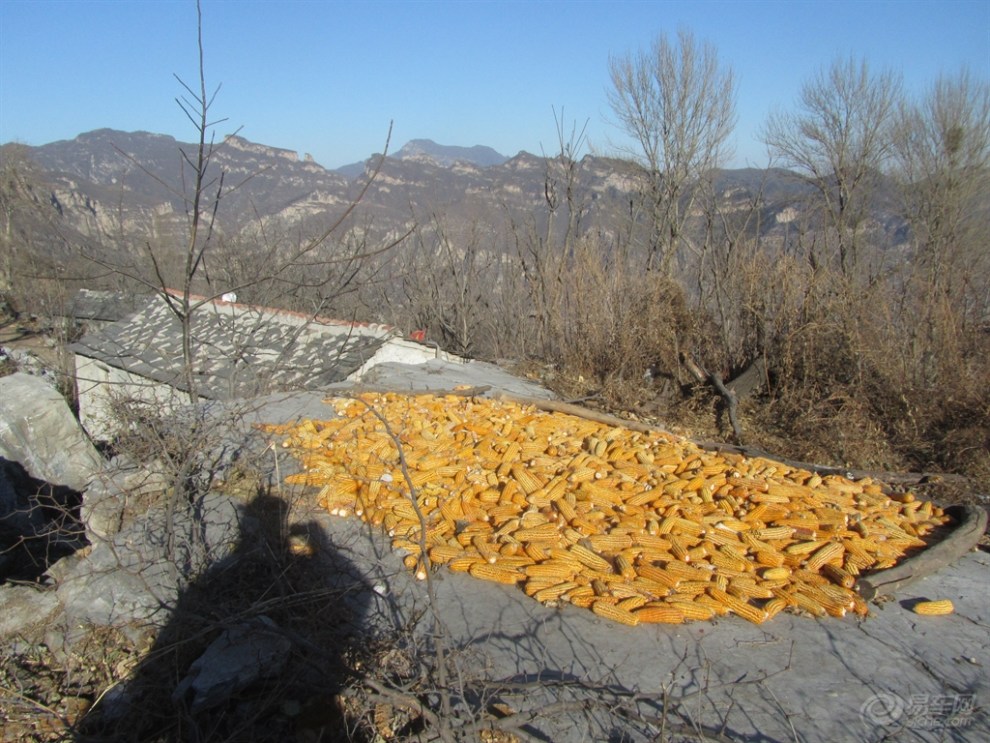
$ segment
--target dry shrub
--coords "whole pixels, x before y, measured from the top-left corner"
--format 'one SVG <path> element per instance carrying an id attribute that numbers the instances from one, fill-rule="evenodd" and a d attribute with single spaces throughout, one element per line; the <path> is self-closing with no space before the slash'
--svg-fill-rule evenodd
<path id="1" fill-rule="evenodd" d="M 791 454 L 825 459 L 859 467 L 879 468 L 945 469 L 976 475 L 988 468 L 987 439 L 990 434 L 990 337 L 948 301 L 932 302 L 921 287 L 910 287 L 895 275 L 867 284 L 820 272 L 795 272 L 786 277 L 791 292 L 802 299 L 787 315 L 786 321 L 775 325 L 766 348 L 772 388 L 760 420 L 792 443 Z"/>
<path id="2" fill-rule="evenodd" d="M 599 246 L 589 241 L 582 241 L 574 252 L 564 273 L 567 279 L 559 288 L 560 293 L 550 325 L 555 342 L 553 362 L 572 373 L 587 376 L 606 389 L 640 382 L 648 375 L 677 380 L 680 374 L 680 352 L 690 344 L 695 324 L 682 287 L 659 273 L 635 271 L 630 265 L 600 250 Z"/>

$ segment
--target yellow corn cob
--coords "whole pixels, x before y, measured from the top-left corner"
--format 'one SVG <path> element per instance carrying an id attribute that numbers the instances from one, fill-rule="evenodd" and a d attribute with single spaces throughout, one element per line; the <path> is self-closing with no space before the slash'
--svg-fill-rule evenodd
<path id="1" fill-rule="evenodd" d="M 830 601 L 851 610 L 853 603 L 853 594 L 851 590 L 830 583 L 828 584 L 812 586 L 813 593 L 816 597 L 820 595 L 825 597 Z"/>
<path id="2" fill-rule="evenodd" d="M 759 585 L 750 580 L 742 578 L 732 578 L 726 590 L 726 592 L 743 600 L 756 599 L 770 599 L 774 596 L 771 589 L 764 585 Z"/>
<path id="3" fill-rule="evenodd" d="M 594 570 L 605 573 L 612 573 L 612 567 L 610 563 L 599 555 L 579 544 L 572 544 L 567 548 L 573 557 L 586 566 Z"/>
<path id="4" fill-rule="evenodd" d="M 765 541 L 770 540 L 778 540 L 790 538 L 794 532 L 794 528 L 789 526 L 776 526 L 754 529 L 752 531 L 752 536 L 757 539 Z"/>
<path id="5" fill-rule="evenodd" d="M 948 599 L 942 599 L 943 600 L 921 601 L 914 605 L 913 611 L 919 615 L 932 616 L 946 615 L 953 613 L 954 609 L 952 601 Z"/>
<path id="6" fill-rule="evenodd" d="M 838 585 L 848 588 L 852 588 L 855 584 L 855 577 L 851 572 L 835 565 L 827 563 L 821 567 L 822 574 Z"/>
<path id="7" fill-rule="evenodd" d="M 729 612 L 729 607 L 705 593 L 697 596 L 694 600 L 694 602 L 712 609 L 718 616 L 726 616 Z"/>
<path id="8" fill-rule="evenodd" d="M 816 586 L 801 586 L 797 593 L 800 607 L 802 598 L 811 600 L 824 609 L 827 614 L 837 617 L 844 617 L 848 609 L 852 608 L 852 600 L 847 597 L 838 597 L 830 595 L 821 590 L 826 587 Z"/>
<path id="9" fill-rule="evenodd" d="M 577 484 L 593 481 L 596 478 L 597 470 L 591 467 L 583 467 L 574 470 L 567 476 L 570 483 Z"/>
<path id="10" fill-rule="evenodd" d="M 452 546 L 447 544 L 438 544 L 429 549 L 428 554 L 431 561 L 436 564 L 441 564 L 449 562 L 456 558 L 464 556 L 464 551 L 459 547 Z"/>
<path id="11" fill-rule="evenodd" d="M 640 565 L 636 567 L 637 574 L 641 577 L 670 589 L 674 589 L 683 579 L 662 568 L 646 564 L 648 565 Z"/>
<path id="12" fill-rule="evenodd" d="M 715 587 L 709 587 L 708 591 L 708 595 L 715 600 L 723 604 L 731 611 L 737 615 L 753 623 L 760 624 L 766 620 L 766 612 L 741 599 Z"/>
<path id="13" fill-rule="evenodd" d="M 779 503 L 783 504 L 791 502 L 791 496 L 781 494 L 759 493 L 755 493 L 751 496 L 751 500 L 755 503 Z"/>
<path id="14" fill-rule="evenodd" d="M 688 537 L 670 534 L 669 539 L 671 546 L 671 550 L 677 559 L 685 563 L 691 562 L 693 558 L 691 551 L 691 544 L 692 540 Z"/>
<path id="15" fill-rule="evenodd" d="M 649 603 L 633 612 L 638 622 L 648 623 L 682 624 L 685 618 L 683 611 L 678 606 L 673 604 L 659 603 Z"/>
<path id="16" fill-rule="evenodd" d="M 534 476 L 526 466 L 518 464 L 511 466 L 511 474 L 521 489 L 526 495 L 530 495 L 543 487 L 544 483 Z"/>
<path id="17" fill-rule="evenodd" d="M 525 571 L 526 575 L 535 578 L 550 578 L 562 581 L 571 579 L 580 570 L 580 565 L 575 565 L 571 563 L 555 560 L 549 560 L 526 566 Z"/>
<path id="18" fill-rule="evenodd" d="M 560 599 L 565 594 L 578 587 L 578 584 L 573 582 L 561 582 L 549 587 L 543 588 L 532 594 L 533 599 L 542 602 L 555 601 Z"/>
<path id="19" fill-rule="evenodd" d="M 545 523 L 533 527 L 517 529 L 513 534 L 513 538 L 521 542 L 546 542 L 555 543 L 560 540 L 561 534 L 559 529 L 556 524 L 550 523 Z"/>
<path id="20" fill-rule="evenodd" d="M 666 564 L 665 569 L 667 572 L 677 576 L 682 580 L 710 580 L 715 571 L 700 567 L 693 567 L 685 563 L 676 560 Z"/>
<path id="21" fill-rule="evenodd" d="M 784 555 L 799 556 L 808 555 L 814 552 L 826 544 L 826 542 L 814 540 L 815 541 L 800 541 L 790 545 L 784 549 Z"/>
<path id="22" fill-rule="evenodd" d="M 575 589 L 564 594 L 561 598 L 561 600 L 566 601 L 579 608 L 591 608 L 597 599 L 593 594 L 590 596 L 583 592 L 579 593 L 575 592 L 579 589 Z"/>
<path id="23" fill-rule="evenodd" d="M 772 568 L 767 568 L 761 571 L 761 577 L 765 580 L 769 580 L 773 581 L 777 580 L 788 579 L 791 575 L 791 570 L 784 567 L 776 567 Z"/>
<path id="24" fill-rule="evenodd" d="M 517 528 L 524 528 L 526 529 L 547 524 L 548 522 L 548 516 L 542 512 L 534 510 L 530 510 L 522 513 L 517 524 Z"/>
<path id="25" fill-rule="evenodd" d="M 617 608 L 627 611 L 632 611 L 641 607 L 647 603 L 647 598 L 641 595 L 633 595 L 620 600 L 618 604 L 616 604 Z"/>
<path id="26" fill-rule="evenodd" d="M 520 555 L 522 551 L 522 546 L 518 543 L 512 541 L 508 541 L 499 546 L 499 552 L 502 557 L 500 560 L 505 557 L 514 558 Z M 531 562 L 529 558 L 526 558 L 528 563 Z"/>
<path id="27" fill-rule="evenodd" d="M 486 561 L 490 563 L 495 563 L 499 555 L 497 548 L 487 540 L 486 536 L 479 534 L 471 537 L 471 544 L 480 556 Z"/>
<path id="28" fill-rule="evenodd" d="M 764 604 L 763 609 L 767 616 L 767 619 L 771 619 L 788 606 L 788 602 L 780 598 L 773 598 Z"/>
<path id="29" fill-rule="evenodd" d="M 552 578 L 541 578 L 528 577 L 523 584 L 523 590 L 526 595 L 532 597 L 537 593 L 542 590 L 548 589 L 560 584 L 560 581 Z"/>
<path id="30" fill-rule="evenodd" d="M 854 591 L 852 594 L 853 606 L 853 611 L 858 615 L 864 617 L 869 616 L 869 608 L 865 600 Z"/>
<path id="31" fill-rule="evenodd" d="M 615 567 L 618 573 L 627 579 L 631 580 L 635 578 L 637 574 L 630 560 L 623 554 L 615 555 Z"/>
<path id="32" fill-rule="evenodd" d="M 604 552 L 616 552 L 630 547 L 634 544 L 632 538 L 629 534 L 621 533 L 607 533 L 605 534 L 593 534 L 587 538 L 589 548 L 594 551 L 599 553 Z"/>
<path id="33" fill-rule="evenodd" d="M 573 505 L 566 497 L 558 499 L 554 503 L 556 508 L 566 521 L 571 522 L 579 517 Z"/>
<path id="34" fill-rule="evenodd" d="M 697 601 L 682 600 L 669 598 L 666 602 L 671 606 L 676 607 L 682 614 L 685 620 L 692 621 L 703 621 L 710 620 L 715 614 L 715 610 L 711 607 Z"/>
<path id="35" fill-rule="evenodd" d="M 501 459 L 502 463 L 511 465 L 516 463 L 519 459 L 520 449 L 519 443 L 512 440 L 506 448 Z"/>
<path id="36" fill-rule="evenodd" d="M 707 530 L 704 537 L 705 542 L 718 546 L 727 546 L 725 545 L 740 547 L 744 546 L 737 533 L 727 531 L 716 527 Z"/>
<path id="37" fill-rule="evenodd" d="M 497 564 L 491 564 L 483 562 L 476 562 L 469 567 L 469 573 L 473 576 L 480 579 L 510 585 L 516 584 L 521 581 L 525 580 L 525 574 L 515 570 L 505 568 Z"/>
<path id="38" fill-rule="evenodd" d="M 796 606 L 813 615 L 819 617 L 825 616 L 828 612 L 822 604 L 806 593 L 800 591 L 790 592 L 789 595 Z M 776 595 L 777 589 L 774 589 Z"/>
<path id="39" fill-rule="evenodd" d="M 685 596 L 695 596 L 699 594 L 704 593 L 711 584 L 709 580 L 686 580 L 680 582 L 675 590 L 677 594 Z"/>
<path id="40" fill-rule="evenodd" d="M 830 542 L 815 551 L 807 561 L 805 565 L 806 570 L 816 571 L 826 564 L 834 559 L 840 558 L 845 550 L 841 542 Z"/>

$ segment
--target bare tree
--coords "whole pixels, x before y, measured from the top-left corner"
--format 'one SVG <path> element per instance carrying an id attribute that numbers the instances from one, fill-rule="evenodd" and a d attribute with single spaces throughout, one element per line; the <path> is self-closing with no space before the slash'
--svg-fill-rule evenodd
<path id="1" fill-rule="evenodd" d="M 985 240 L 988 228 L 988 187 L 990 183 L 990 82 L 976 79 L 966 70 L 956 75 L 940 77 L 921 100 L 901 106 L 895 140 L 895 158 L 903 188 L 903 213 L 912 225 L 919 264 L 925 269 L 928 288 L 933 295 L 963 300 L 978 278 L 987 275 Z"/>
<path id="2" fill-rule="evenodd" d="M 347 290 L 365 259 L 384 253 L 406 238 L 413 230 L 391 237 L 380 245 L 328 255 L 322 249 L 354 212 L 381 168 L 386 154 L 381 155 L 358 194 L 329 225 L 287 246 L 277 242 L 264 241 L 250 273 L 237 275 L 219 265 L 224 258 L 217 250 L 219 239 L 218 213 L 222 202 L 257 173 L 236 184 L 225 183 L 225 172 L 215 167 L 216 155 L 230 137 L 218 144 L 215 140 L 215 126 L 226 119 L 211 119 L 211 110 L 220 87 L 208 93 L 205 70 L 202 11 L 197 1 L 198 81 L 193 87 L 176 76 L 186 93 L 176 101 L 195 128 L 198 137 L 192 152 L 181 150 L 183 189 L 177 193 L 163 179 L 123 152 L 144 173 L 171 191 L 184 204 L 187 220 L 184 246 L 178 253 L 179 271 L 174 269 L 175 254 L 146 240 L 141 254 L 127 264 L 91 251 L 85 257 L 107 270 L 132 281 L 160 297 L 180 325 L 183 358 L 182 373 L 187 396 L 192 403 L 198 401 L 195 338 L 192 321 L 197 312 L 225 293 L 261 287 L 268 293 L 285 292 L 284 284 L 292 284 L 296 290 L 308 290 L 317 297 L 313 317 L 328 305 L 327 287 Z M 234 282 L 216 282 L 218 276 L 237 278 Z M 213 276 L 208 265 L 214 261 Z M 205 296 L 194 294 L 198 288 Z"/>
<path id="3" fill-rule="evenodd" d="M 554 331 L 554 323 L 559 323 L 564 297 L 563 289 L 575 249 L 581 237 L 582 223 L 588 208 L 585 195 L 580 192 L 581 154 L 585 144 L 586 124 L 579 129 L 575 121 L 568 132 L 562 113 L 559 117 L 554 111 L 558 143 L 556 152 L 550 155 L 544 154 L 543 209 L 530 215 L 530 219 L 521 222 L 510 216 L 511 239 L 514 243 L 518 267 L 527 290 L 534 326 L 536 345 L 544 359 L 554 358 L 561 348 L 559 334 Z"/>
<path id="4" fill-rule="evenodd" d="M 801 90 L 797 112 L 778 112 L 771 115 L 764 128 L 763 138 L 772 154 L 814 188 L 828 234 L 826 257 L 836 258 L 842 274 L 848 277 L 856 272 L 861 256 L 861 228 L 869 214 L 877 175 L 888 160 L 891 152 L 891 126 L 900 95 L 900 78 L 891 72 L 872 73 L 865 60 L 851 58 L 835 60 L 829 67 L 821 69 Z M 815 266 L 824 263 L 823 257 L 813 251 L 809 258 Z"/>
<path id="5" fill-rule="evenodd" d="M 726 141 L 735 124 L 735 86 L 732 70 L 720 64 L 715 48 L 707 43 L 698 43 L 690 32 L 681 30 L 675 42 L 661 34 L 649 50 L 609 59 L 611 84 L 608 99 L 618 123 L 636 143 L 636 156 L 646 172 L 650 230 L 646 267 L 670 274 L 677 251 L 684 236 L 685 224 L 699 190 L 695 186 L 718 166 L 726 150 Z"/>

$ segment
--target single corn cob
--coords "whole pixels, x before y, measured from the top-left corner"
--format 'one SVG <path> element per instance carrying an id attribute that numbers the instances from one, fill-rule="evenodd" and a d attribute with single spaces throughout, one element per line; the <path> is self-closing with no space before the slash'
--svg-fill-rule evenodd
<path id="1" fill-rule="evenodd" d="M 606 560 L 594 552 L 579 544 L 572 544 L 567 550 L 580 562 L 593 570 L 606 573 L 612 573 L 612 565 Z"/>
<path id="2" fill-rule="evenodd" d="M 454 546 L 447 544 L 439 544 L 430 548 L 428 552 L 429 557 L 432 562 L 438 564 L 447 563 L 454 559 L 464 556 L 464 551 L 458 546 Z"/>
<path id="3" fill-rule="evenodd" d="M 690 601 L 670 598 L 666 602 L 671 606 L 676 607 L 682 614 L 685 620 L 694 621 L 706 621 L 711 619 L 715 614 L 715 610 L 711 607 L 694 600 Z"/>
<path id="4" fill-rule="evenodd" d="M 522 542 L 546 542 L 555 543 L 559 540 L 561 535 L 559 529 L 555 523 L 546 523 L 526 528 L 521 528 L 512 533 L 515 540 Z"/>
<path id="5" fill-rule="evenodd" d="M 633 612 L 638 622 L 647 623 L 655 623 L 680 624 L 684 622 L 685 616 L 682 610 L 677 605 L 671 604 L 653 602 L 649 603 Z"/>
<path id="6" fill-rule="evenodd" d="M 550 578 L 557 579 L 562 581 L 571 579 L 580 570 L 580 565 L 554 560 L 548 560 L 525 567 L 525 571 L 528 576 L 535 578 Z"/>
<path id="7" fill-rule="evenodd" d="M 505 568 L 497 564 L 493 564 L 482 562 L 476 562 L 469 567 L 469 573 L 476 578 L 509 585 L 513 585 L 521 581 L 525 580 L 525 574 L 515 570 Z"/>
<path id="8" fill-rule="evenodd" d="M 766 612 L 758 608 L 744 600 L 730 594 L 716 587 L 709 587 L 708 591 L 708 595 L 716 601 L 721 603 L 738 616 L 756 624 L 760 624 L 767 620 Z"/>
<path id="9" fill-rule="evenodd" d="M 532 594 L 533 599 L 541 602 L 556 601 L 570 591 L 578 587 L 578 584 L 573 582 L 562 582 L 539 590 Z"/>
<path id="10" fill-rule="evenodd" d="M 928 616 L 937 616 L 950 614 L 954 612 L 954 607 L 952 601 L 948 599 L 923 601 L 914 605 L 913 610 L 916 614 Z"/>
<path id="11" fill-rule="evenodd" d="M 817 550 L 810 556 L 805 565 L 805 568 L 810 571 L 818 571 L 827 563 L 842 556 L 844 548 L 841 542 L 830 542 Z"/>
<path id="12" fill-rule="evenodd" d="M 632 537 L 628 534 L 624 533 L 607 533 L 603 534 L 594 534 L 588 537 L 587 542 L 590 549 L 595 552 L 617 552 L 631 547 L 633 543 Z"/>

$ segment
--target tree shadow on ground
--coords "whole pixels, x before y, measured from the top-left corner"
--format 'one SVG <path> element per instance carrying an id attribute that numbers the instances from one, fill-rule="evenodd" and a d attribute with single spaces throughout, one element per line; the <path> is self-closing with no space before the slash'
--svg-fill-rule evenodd
<path id="1" fill-rule="evenodd" d="M 216 564 L 181 592 L 168 624 L 159 634 L 152 648 L 123 682 L 99 698 L 77 727 L 77 742 L 120 741 L 320 741 L 324 742 L 361 740 L 356 718 L 344 706 L 340 692 L 356 679 L 363 645 L 362 624 L 372 597 L 371 589 L 348 560 L 341 556 L 316 522 L 289 524 L 287 502 L 261 491 L 242 510 L 238 543 L 234 553 Z"/>

